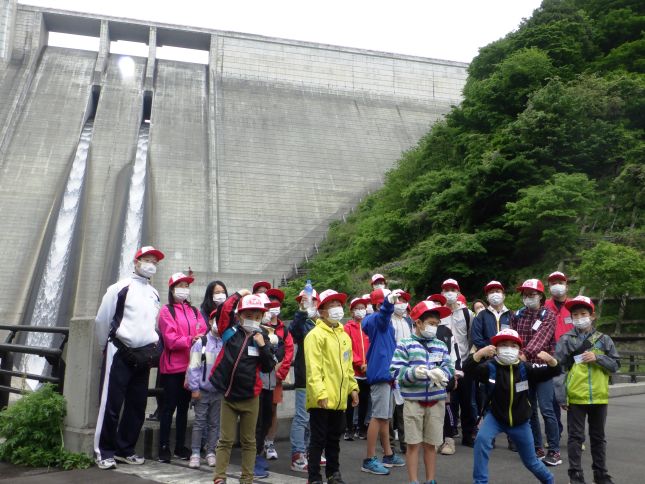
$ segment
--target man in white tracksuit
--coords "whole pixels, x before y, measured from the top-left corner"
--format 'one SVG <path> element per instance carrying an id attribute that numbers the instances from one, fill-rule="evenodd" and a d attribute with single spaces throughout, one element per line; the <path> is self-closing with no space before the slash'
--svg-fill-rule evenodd
<path id="1" fill-rule="evenodd" d="M 161 301 L 157 291 L 150 283 L 150 277 L 155 274 L 157 263 L 164 258 L 164 254 L 151 246 L 144 246 L 136 252 L 134 273 L 109 287 L 104 295 L 95 320 L 95 333 L 104 357 L 102 372 L 100 405 L 94 441 L 97 466 L 102 469 L 116 468 L 116 460 L 129 464 L 144 464 L 144 459 L 135 454 L 135 446 L 145 418 L 150 363 L 158 351 L 159 339 L 156 326 Z"/>

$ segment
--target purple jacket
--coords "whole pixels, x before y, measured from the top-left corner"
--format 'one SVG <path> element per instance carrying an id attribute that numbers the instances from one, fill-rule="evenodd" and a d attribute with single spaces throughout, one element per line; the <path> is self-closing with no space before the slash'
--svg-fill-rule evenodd
<path id="1" fill-rule="evenodd" d="M 216 359 L 223 346 L 222 339 L 218 336 L 214 336 L 210 330 L 207 334 L 207 340 L 204 355 L 202 355 L 202 339 L 197 340 L 193 345 L 190 351 L 190 362 L 186 372 L 186 379 L 188 388 L 191 392 L 201 390 L 209 392 L 216 392 L 209 380 L 211 370 Z M 205 355 L 205 361 L 202 360 Z"/>

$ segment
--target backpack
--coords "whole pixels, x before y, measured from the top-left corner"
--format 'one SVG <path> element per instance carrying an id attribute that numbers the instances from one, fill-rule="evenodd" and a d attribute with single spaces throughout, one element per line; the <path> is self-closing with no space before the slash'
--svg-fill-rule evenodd
<path id="1" fill-rule="evenodd" d="M 476 424 L 478 424 L 484 416 L 490 405 L 490 403 L 494 393 L 496 381 L 496 374 L 497 366 L 492 359 L 487 362 L 489 371 L 488 383 L 486 385 L 486 397 L 480 414 Z M 520 361 L 518 365 L 520 373 L 520 382 L 529 380 L 528 379 L 526 367 L 524 362 Z"/>

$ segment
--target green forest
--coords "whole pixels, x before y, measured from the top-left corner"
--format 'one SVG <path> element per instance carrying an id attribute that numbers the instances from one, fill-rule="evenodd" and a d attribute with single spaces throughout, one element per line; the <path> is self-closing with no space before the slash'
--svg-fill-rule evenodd
<path id="1" fill-rule="evenodd" d="M 369 275 L 380 271 L 418 298 L 439 290 L 442 279 L 456 277 L 469 300 L 480 296 L 483 283 L 495 278 L 509 287 L 528 277 L 542 277 L 559 268 L 573 276 L 575 289 L 584 288 L 587 295 L 626 298 L 645 293 L 644 231 L 645 183 L 645 3 L 640 0 L 547 0 L 513 32 L 481 49 L 469 66 L 462 102 L 399 159 L 385 177 L 384 187 L 364 198 L 344 222 L 333 222 L 317 254 L 301 267 L 300 274 L 286 285 L 287 301 L 291 301 L 309 278 L 317 289 L 334 288 L 353 297 L 369 291 Z"/>

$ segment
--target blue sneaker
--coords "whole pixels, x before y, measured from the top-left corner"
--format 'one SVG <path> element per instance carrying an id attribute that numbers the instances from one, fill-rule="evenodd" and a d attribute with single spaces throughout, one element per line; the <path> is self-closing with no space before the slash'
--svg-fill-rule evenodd
<path id="1" fill-rule="evenodd" d="M 401 457 L 394 453 L 392 455 L 388 456 L 384 456 L 382 461 L 382 465 L 387 468 L 396 467 L 400 467 L 405 466 L 405 462 Z"/>
<path id="2" fill-rule="evenodd" d="M 434 480 L 429 481 L 425 481 L 424 484 L 437 484 L 436 481 L 437 480 L 432 479 Z"/>
<path id="3" fill-rule="evenodd" d="M 378 475 L 387 475 L 391 472 L 387 468 L 383 466 L 375 456 L 368 459 L 364 459 L 361 467 L 361 471 Z"/>
<path id="4" fill-rule="evenodd" d="M 262 455 L 256 455 L 256 460 L 255 465 L 260 467 L 268 471 L 269 467 L 269 464 L 267 459 Z"/>
<path id="5" fill-rule="evenodd" d="M 257 456 L 256 455 L 256 459 L 254 467 L 254 477 L 260 479 L 269 477 L 268 467 L 265 467 L 267 461 L 263 458 L 265 457 Z"/>

